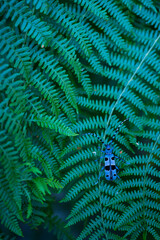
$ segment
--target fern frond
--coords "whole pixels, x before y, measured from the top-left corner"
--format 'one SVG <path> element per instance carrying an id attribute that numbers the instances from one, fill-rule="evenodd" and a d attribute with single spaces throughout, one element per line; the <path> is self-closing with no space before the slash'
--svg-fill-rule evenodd
<path id="1" fill-rule="evenodd" d="M 17 37 L 16 34 L 10 27 L 6 26 L 5 27 L 6 23 L 5 21 L 2 21 L 0 25 L 0 41 L 1 51 L 1 55 L 4 56 L 12 63 L 14 67 L 19 69 L 21 74 L 23 74 L 26 79 L 28 79 L 30 75 L 32 68 L 30 58 L 29 48 L 23 46 L 24 44 L 24 39 L 20 37 Z"/>
<path id="2" fill-rule="evenodd" d="M 118 5 L 117 6 L 115 2 L 111 0 L 107 0 L 107 2 L 104 0 L 103 1 L 97 0 L 97 2 L 105 8 L 109 14 L 113 16 L 125 30 L 130 31 L 134 30 L 133 29 L 133 28 L 127 16 L 128 15 L 125 15 L 121 8 Z"/>
<path id="3" fill-rule="evenodd" d="M 59 105 L 58 94 L 57 92 L 51 84 L 47 79 L 43 78 L 42 74 L 39 71 L 39 74 L 36 70 L 34 71 L 33 72 L 31 78 L 29 82 L 31 85 L 35 86 L 35 88 L 39 88 L 38 89 L 44 97 L 46 99 L 51 103 L 52 107 L 52 111 L 58 116 L 59 110 Z"/>
<path id="4" fill-rule="evenodd" d="M 1 11 L 4 12 L 7 10 L 6 17 L 7 18 L 9 18 L 10 17 L 13 22 L 14 20 L 15 26 L 20 26 L 21 30 L 26 33 L 27 31 L 27 35 L 34 39 L 38 42 L 39 45 L 43 45 L 47 46 L 51 40 L 51 33 L 52 33 L 50 29 L 46 24 L 46 23 L 41 21 L 41 19 L 37 18 L 34 14 L 33 16 L 32 12 L 27 5 L 26 7 L 24 0 L 18 2 L 15 0 L 11 0 L 13 1 L 5 1 L 1 6 Z"/>
<path id="5" fill-rule="evenodd" d="M 0 201 L 2 224 L 15 234 L 22 236 L 20 225 L 24 221 L 36 229 L 42 223 L 52 230 L 54 225 L 62 231 L 54 231 L 58 240 L 74 239 L 68 232 L 68 227 L 63 235 L 64 223 L 54 217 L 53 208 L 53 196 L 61 190 L 64 197 L 61 202 L 73 202 L 67 206 L 72 209 L 67 219 L 67 227 L 82 221 L 81 227 L 82 231 L 78 233 L 77 239 L 129 240 L 148 239 L 159 239 L 159 214 L 160 210 L 159 197 L 160 188 L 159 183 L 160 151 L 158 147 L 159 141 L 159 91 L 160 87 L 159 78 L 160 67 L 159 54 L 159 20 L 160 2 L 151 0 L 137 1 L 131 0 L 72 0 L 68 1 L 62 0 L 19 0 L 0 1 L 1 22 L 0 27 L 0 46 L 1 50 L 0 69 Z M 96 147 L 104 148 L 95 136 L 86 133 L 95 133 L 107 144 L 113 137 L 112 146 L 112 152 L 116 159 L 117 173 L 120 178 L 113 181 L 106 181 L 103 170 L 105 163 L 104 154 Z M 125 118 L 130 118 L 117 132 L 117 127 Z"/>
<path id="6" fill-rule="evenodd" d="M 89 41 L 88 37 L 86 33 L 79 23 L 71 18 L 69 14 L 66 13 L 66 9 L 64 8 L 63 4 L 58 4 L 58 2 L 54 2 L 54 4 L 52 4 L 50 11 L 50 17 L 55 19 L 58 22 L 56 23 L 61 23 L 61 24 L 70 35 L 74 38 L 76 38 L 77 41 L 80 45 L 83 51 L 86 55 L 86 56 L 90 56 L 91 52 L 92 52 L 91 45 Z"/>
<path id="7" fill-rule="evenodd" d="M 104 19 L 104 20 L 108 20 L 108 17 L 106 13 L 103 9 L 103 6 L 100 5 L 102 4 L 97 1 L 96 0 L 96 4 L 94 0 L 90 1 L 86 0 L 88 1 L 78 0 L 74 0 L 75 3 L 76 1 L 76 3 L 81 5 L 84 6 L 84 7 L 86 10 L 91 12 L 97 16 Z"/>
<path id="8" fill-rule="evenodd" d="M 139 16 L 146 21 L 146 23 L 150 24 L 156 28 L 157 28 L 159 19 L 159 17 L 158 13 L 152 10 L 153 9 L 148 9 L 143 6 L 138 6 L 136 3 L 133 8 L 133 12 Z M 155 8 L 154 9 L 155 11 Z"/>
<path id="9" fill-rule="evenodd" d="M 48 54 L 47 55 L 47 51 L 44 52 L 41 48 L 41 50 L 34 52 L 31 50 L 33 54 L 31 58 L 35 63 L 38 62 L 39 62 L 39 66 L 43 68 L 41 69 L 45 69 L 46 74 L 48 74 L 51 79 L 59 84 L 64 92 L 65 92 L 67 98 L 71 105 L 78 111 L 75 96 L 74 88 L 73 88 L 71 83 L 66 72 L 62 67 L 58 66 L 58 64 L 57 60 L 53 58 L 54 57 Z"/>

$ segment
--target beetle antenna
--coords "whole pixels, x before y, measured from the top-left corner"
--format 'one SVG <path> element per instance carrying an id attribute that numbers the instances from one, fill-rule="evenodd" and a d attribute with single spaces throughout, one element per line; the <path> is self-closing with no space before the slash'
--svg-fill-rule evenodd
<path id="1" fill-rule="evenodd" d="M 100 142 L 106 147 L 107 147 L 107 143 L 106 145 L 103 140 L 95 133 L 87 133 L 83 135 L 91 135 L 97 137 Z"/>
<path id="2" fill-rule="evenodd" d="M 110 145 L 113 141 L 115 137 L 119 130 L 119 129 L 121 126 L 125 121 L 129 120 L 129 118 L 126 119 L 120 123 L 115 131 L 115 132 L 112 138 L 108 144 Z"/>

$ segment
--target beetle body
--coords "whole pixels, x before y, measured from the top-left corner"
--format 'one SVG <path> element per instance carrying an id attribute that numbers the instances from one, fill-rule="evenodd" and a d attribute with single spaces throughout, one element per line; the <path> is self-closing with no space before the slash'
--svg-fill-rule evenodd
<path id="1" fill-rule="evenodd" d="M 106 145 L 104 160 L 105 158 L 105 176 L 106 180 L 107 180 L 111 181 L 116 179 L 117 177 L 117 172 L 116 167 L 117 169 L 115 162 L 115 155 L 112 153 L 113 149 L 110 145 Z"/>
<path id="2" fill-rule="evenodd" d="M 97 134 L 93 133 L 88 133 L 86 134 L 92 135 L 97 137 L 99 141 L 103 142 L 102 143 L 105 147 L 105 151 L 100 151 L 104 153 L 105 165 L 101 170 L 101 172 L 104 168 L 105 170 L 105 176 L 106 180 L 111 181 L 115 180 L 118 176 L 119 177 L 117 174 L 117 170 L 118 168 L 115 163 L 115 158 L 120 158 L 116 156 L 115 156 L 113 152 L 113 146 L 112 148 L 111 144 L 117 133 L 120 127 L 124 122 L 128 120 L 129 119 L 125 119 L 124 121 L 120 123 L 115 132 L 111 140 L 108 144 L 105 144 L 104 142 Z M 99 177 L 100 179 L 100 174 Z"/>

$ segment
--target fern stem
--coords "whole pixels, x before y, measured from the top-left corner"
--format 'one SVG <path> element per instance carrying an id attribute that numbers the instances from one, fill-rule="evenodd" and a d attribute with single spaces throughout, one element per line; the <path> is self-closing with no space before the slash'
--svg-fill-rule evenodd
<path id="1" fill-rule="evenodd" d="M 143 233 L 143 240 L 147 240 L 147 231 L 146 231 L 144 232 Z"/>
<path id="2" fill-rule="evenodd" d="M 107 131 L 109 124 L 111 118 L 113 114 L 113 112 L 120 100 L 122 96 L 131 82 L 138 71 L 145 60 L 155 45 L 158 40 L 159 40 L 160 36 L 160 34 L 155 40 L 152 46 L 151 47 L 145 55 L 144 57 L 138 66 L 133 74 L 129 80 L 127 84 L 119 96 L 117 100 L 112 109 L 107 122 L 105 130 L 104 136 L 103 138 L 105 139 L 107 132 Z"/>
<path id="3" fill-rule="evenodd" d="M 159 134 L 156 139 L 154 146 L 152 148 L 151 152 L 147 161 L 145 170 L 144 175 L 143 191 L 143 213 L 144 227 L 145 229 L 143 233 L 143 240 L 146 240 L 147 238 L 147 225 L 145 219 L 145 199 L 146 187 L 147 175 L 149 163 L 152 156 L 152 154 L 160 137 L 160 134 Z"/>
<path id="4" fill-rule="evenodd" d="M 110 122 L 110 120 L 113 114 L 114 109 L 115 109 L 119 102 L 122 96 L 133 79 L 136 74 L 147 57 L 152 50 L 155 45 L 159 39 L 160 38 L 160 34 L 155 40 L 151 47 L 145 55 L 141 62 L 140 63 L 131 77 L 127 83 L 125 87 L 119 96 L 112 109 L 107 122 L 104 135 L 103 139 L 105 140 L 105 138 L 107 134 L 108 127 Z M 99 190 L 100 206 L 101 216 L 104 232 L 104 233 L 106 240 L 107 240 L 107 234 L 104 222 L 103 211 L 103 209 L 101 200 L 101 196 L 100 181 L 100 177 L 99 179 Z M 147 235 L 147 231 L 145 231 L 143 235 L 143 240 L 146 240 Z M 101 160 L 99 166 L 99 170 L 100 172 L 101 164 Z M 150 160 L 151 155 L 151 153 L 149 158 Z M 158 141 L 157 139 L 156 143 Z M 103 145 L 102 148 L 103 150 Z M 153 148 L 152 151 L 154 148 L 153 146 Z M 145 187 L 145 184 L 144 185 Z M 144 198 L 143 199 L 144 201 Z"/>
<path id="5" fill-rule="evenodd" d="M 101 217 L 102 221 L 102 225 L 104 233 L 104 235 L 106 239 L 107 240 L 108 240 L 107 237 L 106 227 L 105 226 L 103 213 L 103 209 L 101 195 L 101 190 L 100 181 L 100 177 L 99 179 L 99 192 L 100 206 Z M 101 166 L 101 162 L 100 160 L 100 164 Z"/>

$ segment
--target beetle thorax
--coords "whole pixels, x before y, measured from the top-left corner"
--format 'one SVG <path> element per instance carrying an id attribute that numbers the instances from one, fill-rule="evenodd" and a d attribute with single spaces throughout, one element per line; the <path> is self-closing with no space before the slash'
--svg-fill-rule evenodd
<path id="1" fill-rule="evenodd" d="M 112 154 L 113 149 L 110 145 L 106 145 L 105 153 L 108 154 Z"/>

